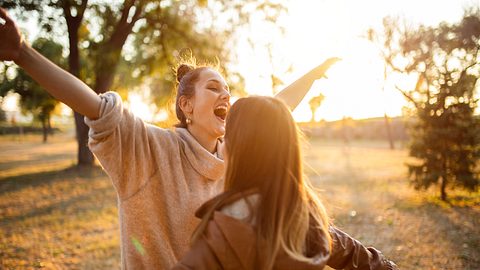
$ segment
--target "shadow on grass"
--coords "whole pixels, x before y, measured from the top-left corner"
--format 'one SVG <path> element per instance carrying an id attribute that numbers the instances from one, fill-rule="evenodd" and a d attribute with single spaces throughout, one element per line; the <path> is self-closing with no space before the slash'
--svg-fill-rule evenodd
<path id="1" fill-rule="evenodd" d="M 15 160 L 0 162 L 0 170 L 3 169 L 8 169 L 18 167 L 16 168 L 21 167 L 33 165 L 41 163 L 68 160 L 72 160 L 72 154 L 68 153 L 52 154 L 47 154 L 41 153 L 43 154 L 30 154 L 28 159 L 24 160 Z"/>
<path id="2" fill-rule="evenodd" d="M 100 167 L 96 166 L 92 167 L 84 166 L 77 166 L 73 166 L 58 170 L 46 171 L 42 172 L 18 175 L 4 178 L 0 180 L 0 196 L 6 193 L 11 192 L 17 191 L 27 187 L 35 187 L 50 184 L 61 181 L 68 181 L 72 179 L 77 177 L 84 178 L 91 178 L 95 177 L 106 176 L 106 175 Z"/>
<path id="3" fill-rule="evenodd" d="M 57 217 L 63 216 L 66 217 L 68 213 L 66 212 L 71 212 L 70 215 L 79 216 L 92 212 L 97 213 L 105 206 L 101 203 L 93 203 L 96 199 L 105 197 L 105 194 L 112 193 L 112 203 L 114 200 L 113 191 L 113 187 L 104 187 L 95 189 L 85 194 L 70 197 L 69 199 L 53 203 L 46 206 L 34 208 L 27 212 L 19 215 L 9 216 L 2 218 L 0 216 L 0 225 L 13 224 L 21 224 L 28 219 L 33 218 L 50 215 L 57 211 L 61 213 Z"/>
<path id="4" fill-rule="evenodd" d="M 0 227 L 3 231 L 4 239 L 0 239 L 0 269 L 16 269 L 22 262 L 26 269 L 38 268 L 42 265 L 49 269 L 55 268 L 64 269 L 118 269 L 120 260 L 118 237 L 118 223 L 115 190 L 101 168 L 78 167 L 74 166 L 66 168 L 36 173 L 26 174 L 0 179 L 0 200 L 7 199 L 0 204 Z"/>
<path id="5" fill-rule="evenodd" d="M 454 257 L 461 261 L 465 270 L 480 269 L 480 195 L 479 193 L 467 195 L 454 195 L 446 202 L 442 201 L 436 196 L 424 197 L 420 200 L 413 202 L 402 202 L 396 207 L 406 215 L 414 215 L 419 219 L 423 218 L 434 224 L 434 228 L 422 228 L 420 234 L 430 234 L 434 233 L 438 239 L 445 239 L 451 246 L 451 251 L 455 253 Z"/>

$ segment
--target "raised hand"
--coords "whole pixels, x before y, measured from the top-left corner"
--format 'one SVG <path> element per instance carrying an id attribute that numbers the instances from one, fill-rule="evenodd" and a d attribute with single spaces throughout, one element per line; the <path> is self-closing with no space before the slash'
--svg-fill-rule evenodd
<path id="1" fill-rule="evenodd" d="M 314 80 L 320 79 L 324 77 L 326 77 L 325 74 L 326 72 L 332 65 L 341 60 L 341 59 L 337 57 L 333 57 L 326 60 L 320 65 L 315 68 L 309 72 Z"/>
<path id="2" fill-rule="evenodd" d="M 0 61 L 13 61 L 24 70 L 49 93 L 58 100 L 69 106 L 74 110 L 92 119 L 97 119 L 99 115 L 99 110 L 101 101 L 99 96 L 96 93 L 80 80 L 59 67 L 40 54 L 27 44 L 23 42 L 22 36 L 17 26 L 4 9 L 0 8 L 0 18 L 5 21 L 2 25 L 0 22 Z"/>
<path id="3" fill-rule="evenodd" d="M 19 58 L 22 44 L 23 40 L 22 36 L 18 28 L 15 23 L 8 15 L 6 11 L 2 8 L 0 8 L 0 17 L 5 21 L 4 24 L 0 24 L 0 61 L 15 61 Z"/>
<path id="4" fill-rule="evenodd" d="M 291 110 L 295 109 L 309 90 L 315 81 L 325 76 L 326 71 L 335 63 L 341 58 L 333 57 L 326 60 L 321 64 L 308 72 L 291 84 L 278 93 L 275 97 L 282 100 L 289 106 Z"/>

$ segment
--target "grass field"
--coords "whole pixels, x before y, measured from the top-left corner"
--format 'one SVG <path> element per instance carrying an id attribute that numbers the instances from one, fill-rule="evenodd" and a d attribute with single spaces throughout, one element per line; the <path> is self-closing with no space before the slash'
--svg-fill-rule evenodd
<path id="1" fill-rule="evenodd" d="M 409 188 L 406 177 L 407 150 L 388 150 L 385 142 L 353 142 L 348 147 L 340 142 L 311 140 L 305 148 L 306 173 L 319 189 L 324 202 L 336 225 L 365 244 L 375 246 L 403 269 L 436 269 L 475 270 L 480 269 L 480 194 L 476 193 L 451 192 L 451 202 L 447 204 L 438 200 L 437 190 L 419 193 Z M 49 143 L 42 145 L 40 136 L 25 136 L 21 138 L 10 136 L 0 137 L 0 269 L 119 269 L 119 232 L 115 193 L 108 179 L 101 169 L 83 169 L 75 167 L 76 144 L 70 135 L 60 135 L 53 136 Z"/>

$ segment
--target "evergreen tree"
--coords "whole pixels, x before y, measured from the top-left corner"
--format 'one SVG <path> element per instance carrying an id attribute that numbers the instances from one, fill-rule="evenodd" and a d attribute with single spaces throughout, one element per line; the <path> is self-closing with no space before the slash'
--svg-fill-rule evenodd
<path id="1" fill-rule="evenodd" d="M 464 72 L 452 86 L 446 87 L 447 83 L 436 93 L 431 95 L 430 99 L 435 101 L 421 103 L 417 110 L 417 121 L 412 125 L 411 136 L 410 155 L 420 160 L 422 162 L 408 164 L 409 172 L 412 177 L 412 183 L 416 189 L 426 189 L 433 184 L 439 184 L 442 201 L 447 199 L 446 187 L 454 188 L 458 186 L 473 190 L 478 187 L 479 181 L 476 169 L 476 164 L 480 156 L 480 125 L 479 118 L 473 115 L 477 100 L 473 96 L 475 82 L 479 79 L 472 75 L 468 75 Z"/>
<path id="2" fill-rule="evenodd" d="M 478 190 L 479 183 L 477 163 L 480 157 L 480 119 L 473 114 L 478 102 L 475 96 L 476 85 L 480 75 L 479 53 L 480 47 L 480 11 L 476 9 L 465 12 L 461 22 L 454 24 L 442 23 L 435 27 L 420 26 L 415 29 L 400 29 L 398 22 L 388 19 L 384 20 L 385 49 L 384 53 L 386 62 L 395 71 L 419 76 L 415 89 L 408 91 L 398 88 L 414 107 L 415 120 L 410 129 L 411 135 L 410 155 L 418 160 L 407 164 L 413 186 L 417 189 L 426 189 L 433 185 L 439 185 L 442 200 L 447 200 L 447 188 L 452 189 L 460 187 L 473 191 Z M 404 63 L 401 67 L 399 63 Z"/>

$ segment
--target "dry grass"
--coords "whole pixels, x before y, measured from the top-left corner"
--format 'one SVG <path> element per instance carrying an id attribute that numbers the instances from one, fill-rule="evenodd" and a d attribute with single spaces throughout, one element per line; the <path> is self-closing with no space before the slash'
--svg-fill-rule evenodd
<path id="1" fill-rule="evenodd" d="M 312 181 L 322 190 L 321 195 L 331 215 L 338 226 L 367 245 L 372 245 L 381 250 L 403 269 L 480 269 L 480 194 L 452 193 L 453 201 L 449 204 L 438 201 L 436 191 L 417 193 L 407 185 L 404 163 L 407 158 L 405 150 L 387 150 L 386 143 L 370 142 L 356 142 L 348 147 L 339 142 L 314 141 L 306 149 L 306 170 Z M 100 169 L 87 170 L 74 168 L 76 145 L 70 136 L 56 136 L 47 144 L 40 143 L 40 136 L 19 138 L 13 137 L 0 137 L 0 269 L 119 269 L 119 233 L 115 193 L 108 179 Z"/>
<path id="2" fill-rule="evenodd" d="M 398 264 L 401 269 L 422 269 L 469 270 L 480 269 L 480 193 L 451 192 L 451 203 L 441 202 L 438 198 L 438 191 L 416 192 L 408 185 L 405 163 L 407 156 L 407 150 L 389 150 L 386 143 L 357 142 L 347 147 L 338 142 L 311 141 L 306 153 L 306 161 L 311 180 L 322 190 L 321 195 L 336 225 L 365 244 L 374 246 Z"/>
<path id="3" fill-rule="evenodd" d="M 32 136 L 10 142 L 4 138 L 0 142 L 0 269 L 119 269 L 119 233 L 115 193 L 108 179 L 100 168 L 84 169 L 74 167 L 76 144 L 72 139 L 59 136 L 55 137 L 47 144 L 40 143 L 40 137 Z"/>

